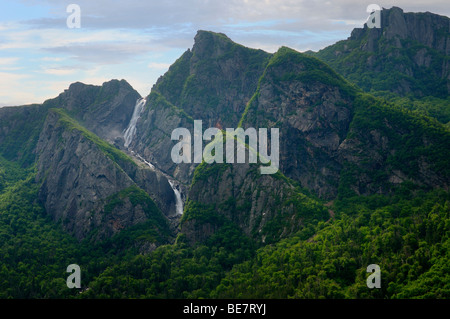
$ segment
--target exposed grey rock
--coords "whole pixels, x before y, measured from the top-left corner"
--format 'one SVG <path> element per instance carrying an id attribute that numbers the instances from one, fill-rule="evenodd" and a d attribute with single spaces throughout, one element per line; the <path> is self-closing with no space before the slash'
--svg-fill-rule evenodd
<path id="1" fill-rule="evenodd" d="M 245 234 L 259 242 L 272 242 L 300 230 L 304 216 L 297 213 L 303 200 L 313 205 L 314 201 L 302 194 L 291 184 L 279 175 L 261 175 L 257 165 L 241 164 L 227 165 L 219 164 L 211 164 L 216 165 L 213 173 L 194 182 L 189 192 L 189 202 L 209 206 L 218 215 L 226 218 L 242 229 Z M 186 235 L 187 239 L 190 243 L 201 242 L 205 240 L 215 233 L 219 227 L 212 219 L 200 222 L 196 219 L 187 218 L 181 225 L 181 232 Z M 279 224 L 281 220 L 285 221 L 285 226 L 281 229 L 270 229 L 269 224 L 276 219 Z"/>
<path id="2" fill-rule="evenodd" d="M 110 237 L 123 229 L 147 220 L 141 205 L 132 205 L 125 197 L 122 204 L 114 206 L 111 212 L 105 213 L 105 206 L 108 202 L 108 198 L 132 186 L 139 186 L 155 198 L 160 209 L 169 215 L 174 207 L 174 196 L 166 178 L 142 165 L 140 166 L 132 162 L 119 163 L 110 158 L 99 146 L 82 131 L 71 127 L 60 121 L 60 113 L 50 111 L 38 141 L 37 147 L 38 159 L 36 180 L 42 183 L 39 193 L 39 198 L 48 213 L 56 221 L 62 221 L 63 227 L 80 240 L 84 238 L 93 230 L 97 231 L 96 240 Z"/>
<path id="3" fill-rule="evenodd" d="M 104 83 L 100 86 L 88 85 L 78 82 L 71 84 L 68 89 L 63 92 L 56 98 L 45 102 L 53 107 L 66 109 L 70 115 L 78 121 L 85 127 L 100 137 L 110 142 L 114 142 L 118 138 L 122 137 L 123 132 L 127 127 L 133 113 L 136 102 L 140 97 L 139 93 L 135 90 L 124 80 L 112 80 Z"/>
<path id="4" fill-rule="evenodd" d="M 221 129 L 236 127 L 247 104 L 255 91 L 260 77 L 264 71 L 265 66 L 271 55 L 261 50 L 250 49 L 233 42 L 226 35 L 205 31 L 198 31 L 193 48 L 184 53 L 169 70 L 166 74 L 159 79 L 153 88 L 144 111 L 137 125 L 137 135 L 131 144 L 131 148 L 163 171 L 178 179 L 182 183 L 189 184 L 196 164 L 187 164 L 175 165 L 170 156 L 172 147 L 176 143 L 170 140 L 172 131 L 178 127 L 184 127 L 192 130 L 194 120 L 203 120 L 203 128 L 216 127 Z"/>

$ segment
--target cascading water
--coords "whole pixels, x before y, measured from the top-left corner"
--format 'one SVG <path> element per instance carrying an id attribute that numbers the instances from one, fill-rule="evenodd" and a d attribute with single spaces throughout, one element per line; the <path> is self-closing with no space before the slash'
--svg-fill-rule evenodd
<path id="1" fill-rule="evenodd" d="M 169 183 L 173 190 L 176 198 L 176 209 L 177 215 L 182 215 L 183 213 L 183 203 L 180 192 L 174 183 L 174 182 L 169 179 L 168 178 Z"/>
<path id="2" fill-rule="evenodd" d="M 139 118 L 144 108 L 146 101 L 145 97 L 137 100 L 132 117 L 128 126 L 124 133 L 124 138 L 125 142 L 124 145 L 127 149 L 131 143 L 136 131 L 136 125 Z"/>
<path id="3" fill-rule="evenodd" d="M 146 99 L 142 98 L 137 100 L 132 117 L 129 124 L 127 128 L 124 132 L 124 138 L 125 142 L 124 145 L 127 149 L 131 143 L 136 132 L 136 125 L 139 118 L 143 110 L 146 103 Z M 172 189 L 173 189 L 176 200 L 176 211 L 177 215 L 182 215 L 184 207 L 183 206 L 183 202 L 180 191 L 177 187 L 174 181 L 168 176 L 165 174 L 167 178 Z M 154 170 L 158 169 L 157 168 L 138 154 L 135 154 L 138 158 Z"/>
<path id="4" fill-rule="evenodd" d="M 166 177 L 169 183 L 169 184 L 174 192 L 176 200 L 176 214 L 179 215 L 183 215 L 184 205 L 181 195 L 181 193 L 177 187 L 175 183 L 170 177 L 163 173 Z M 137 153 L 137 157 L 154 170 L 158 169 L 152 164 L 146 160 L 141 156 Z"/>

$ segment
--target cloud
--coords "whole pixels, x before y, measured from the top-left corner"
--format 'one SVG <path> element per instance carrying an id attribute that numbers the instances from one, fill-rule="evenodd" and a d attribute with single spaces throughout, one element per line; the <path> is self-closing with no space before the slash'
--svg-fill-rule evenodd
<path id="1" fill-rule="evenodd" d="M 75 73 L 78 71 L 74 69 L 55 68 L 51 68 L 43 70 L 43 73 L 51 75 L 62 76 L 70 75 Z"/>
<path id="2" fill-rule="evenodd" d="M 33 102 L 35 97 L 33 93 L 29 91 L 29 92 L 26 91 L 22 84 L 25 79 L 30 77 L 27 75 L 10 73 L 8 72 L 0 72 L 0 107 L 10 105 L 27 104 Z"/>
<path id="3" fill-rule="evenodd" d="M 192 47 L 194 36 L 199 29 L 225 33 L 233 40 L 246 46 L 274 52 L 281 46 L 287 46 L 300 51 L 317 50 L 349 36 L 353 28 L 362 26 L 367 17 L 366 6 L 372 2 L 386 8 L 398 6 L 407 11 L 428 11 L 444 15 L 450 15 L 448 0 L 430 0 L 425 3 L 413 0 L 360 2 L 353 0 L 319 1 L 301 0 L 184 0 L 150 1 L 134 0 L 123 1 L 109 0 L 75 0 L 81 9 L 81 29 L 68 29 L 66 23 L 67 16 L 66 6 L 73 1 L 49 0 L 2 0 L 0 7 L 0 15 L 11 11 L 1 9 L 5 7 L 17 8 L 11 18 L 2 15 L 0 25 L 0 73 L 6 76 L 0 83 L 4 85 L 0 92 L 0 101 L 30 101 L 34 97 L 36 102 L 59 95 L 59 88 L 72 82 L 87 80 L 100 84 L 113 78 L 125 78 L 142 94 L 146 94 L 157 79 L 186 49 Z"/>
<path id="4" fill-rule="evenodd" d="M 107 43 L 96 42 L 92 43 L 72 44 L 71 45 L 51 47 L 43 48 L 43 50 L 53 53 L 61 54 L 70 56 L 70 58 L 79 61 L 77 62 L 100 64 L 112 64 L 123 63 L 130 59 L 142 54 L 149 52 L 149 46 L 147 45 L 124 43 Z"/>
<path id="5" fill-rule="evenodd" d="M 0 66 L 8 65 L 12 65 L 16 63 L 19 59 L 20 58 L 14 57 L 0 57 Z"/>

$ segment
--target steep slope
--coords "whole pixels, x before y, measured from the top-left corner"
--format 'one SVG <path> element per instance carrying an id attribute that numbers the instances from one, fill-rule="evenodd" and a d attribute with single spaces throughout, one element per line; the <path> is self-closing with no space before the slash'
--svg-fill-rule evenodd
<path id="1" fill-rule="evenodd" d="M 78 82 L 71 84 L 68 89 L 55 98 L 47 101 L 44 103 L 47 107 L 64 108 L 72 117 L 78 121 L 85 127 L 103 139 L 113 143 L 118 138 L 123 138 L 123 131 L 127 128 L 133 113 L 136 102 L 140 97 L 139 93 L 131 87 L 129 83 L 124 80 L 112 80 L 104 83 L 100 86 L 88 85 Z"/>
<path id="2" fill-rule="evenodd" d="M 430 188 L 437 187 L 448 188 L 449 172 L 449 164 L 445 155 L 450 144 L 450 136 L 448 130 L 435 120 L 406 111 L 401 108 L 360 92 L 323 63 L 316 59 L 283 47 L 276 53 L 267 67 L 256 93 L 248 105 L 241 124 L 245 128 L 250 127 L 261 128 L 280 127 L 280 171 L 323 198 L 329 199 L 350 194 L 343 189 L 350 187 L 357 194 L 389 193 L 400 184 L 407 182 Z"/>
<path id="3" fill-rule="evenodd" d="M 235 49 L 231 42 L 220 34 L 199 32 L 192 52 L 186 52 L 157 83 L 148 98 L 145 110 L 138 123 L 136 136 L 130 147 L 157 166 L 189 185 L 185 212 L 181 222 L 181 232 L 190 243 L 202 242 L 211 237 L 222 227 L 230 223 L 258 242 L 273 242 L 301 229 L 305 222 L 329 218 L 328 210 L 301 192 L 306 190 L 327 201 L 356 195 L 391 194 L 403 187 L 431 189 L 437 187 L 448 189 L 449 165 L 445 155 L 450 143 L 449 132 L 439 123 L 362 93 L 360 89 L 351 84 L 320 60 L 284 47 L 266 60 L 263 69 L 239 121 L 219 129 L 230 127 L 280 129 L 280 172 L 275 176 L 261 176 L 253 165 L 201 164 L 174 164 L 170 155 L 174 141 L 170 141 L 171 130 L 181 126 L 193 132 L 193 123 L 196 118 L 212 125 L 209 109 L 204 102 L 200 103 L 205 112 L 201 114 L 183 102 L 205 98 L 198 91 L 181 89 L 181 84 L 186 85 L 185 79 L 191 76 L 193 52 L 198 52 L 200 47 L 209 53 L 204 64 L 220 65 L 221 57 L 226 55 L 221 48 Z M 196 70 L 195 77 L 200 79 L 210 75 L 208 68 Z M 226 90 L 215 93 L 216 98 L 221 99 L 228 95 Z M 205 42 L 210 44 L 208 49 L 202 46 Z M 247 51 L 258 56 L 259 52 Z M 181 107 L 172 103 L 180 103 Z"/>
<path id="4" fill-rule="evenodd" d="M 166 98 L 168 102 L 182 109 L 194 119 L 202 119 L 206 127 L 232 127 L 238 122 L 246 104 L 253 94 L 256 88 L 258 80 L 262 73 L 270 55 L 262 50 L 251 49 L 235 43 L 224 34 L 205 31 L 198 31 L 195 37 L 193 48 L 184 54 L 155 85 L 151 92 L 156 91 Z"/>
<path id="5" fill-rule="evenodd" d="M 225 225 L 232 224 L 250 238 L 259 243 L 272 243 L 299 231 L 306 225 L 330 218 L 328 210 L 321 203 L 304 194 L 304 190 L 281 174 L 267 175 L 260 174 L 258 166 L 246 164 L 211 164 L 202 163 L 196 170 L 193 182 L 190 188 L 185 212 L 181 221 L 181 231 L 191 244 L 205 241 Z"/>
<path id="6" fill-rule="evenodd" d="M 368 28 L 366 24 L 363 28 L 355 28 L 348 39 L 337 43 L 312 54 L 326 62 L 345 77 L 366 91 L 387 91 L 394 92 L 403 96 L 410 95 L 415 97 L 432 96 L 443 98 L 448 98 L 450 89 L 450 40 L 450 18 L 428 12 L 424 13 L 405 13 L 398 7 L 381 10 L 381 28 Z"/>
<path id="7" fill-rule="evenodd" d="M 42 104 L 0 108 L 0 153 L 8 159 L 18 161 L 25 165 L 32 165 L 35 159 L 34 150 L 48 112 L 49 108 L 64 108 L 68 113 L 85 127 L 103 139 L 113 142 L 118 138 L 122 138 L 123 134 L 131 118 L 136 102 L 141 96 L 124 80 L 112 80 L 100 86 L 88 85 L 79 82 L 71 84 L 68 89 L 55 98 L 47 100 Z"/>
<path id="8" fill-rule="evenodd" d="M 394 194 L 402 188 L 422 188 L 428 190 L 435 188 L 449 189 L 450 173 L 450 165 L 447 154 L 450 147 L 450 130 L 434 119 L 417 114 L 406 110 L 393 104 L 366 94 L 359 94 L 355 100 L 355 115 L 350 127 L 347 137 L 340 145 L 338 151 L 338 159 L 345 168 L 341 173 L 339 188 L 339 196 L 343 197 L 355 195 L 386 194 Z"/>
<path id="9" fill-rule="evenodd" d="M 197 167 L 189 190 L 185 213 L 181 222 L 181 231 L 191 243 L 204 240 L 216 232 L 227 221 L 232 221 L 249 237 L 259 242 L 275 242 L 288 235 L 299 231 L 308 223 L 329 218 L 328 212 L 321 204 L 301 193 L 306 189 L 323 199 L 330 200 L 358 195 L 392 194 L 401 188 L 449 189 L 450 169 L 446 154 L 450 144 L 450 133 L 440 123 L 413 113 L 407 113 L 401 108 L 360 92 L 321 61 L 287 48 L 281 48 L 272 58 L 267 66 L 254 95 L 247 105 L 240 124 L 244 128 L 280 128 L 280 172 L 274 175 L 261 175 L 255 165 L 203 163 Z"/>
<path id="10" fill-rule="evenodd" d="M 39 193 L 39 197 L 47 212 L 57 221 L 61 221 L 65 229 L 79 239 L 93 236 L 96 240 L 110 237 L 121 230 L 133 225 L 152 219 L 157 232 L 164 232 L 168 236 L 168 221 L 161 211 L 168 216 L 174 211 L 175 201 L 172 190 L 166 178 L 142 164 L 137 164 L 129 157 L 88 131 L 71 118 L 62 109 L 50 109 L 36 148 L 38 155 L 36 181 L 42 183 Z M 157 206 L 149 195 L 154 196 Z"/>
<path id="11" fill-rule="evenodd" d="M 272 58 L 259 82 L 258 89 L 249 103 L 241 122 L 243 128 L 253 127 L 257 129 L 275 127 L 280 129 L 280 170 L 287 176 L 300 182 L 302 186 L 311 190 L 321 197 L 332 198 L 337 194 L 337 187 L 342 164 L 337 161 L 336 156 L 339 146 L 347 136 L 348 129 L 353 118 L 353 106 L 356 89 L 348 83 L 327 66 L 318 60 L 299 53 L 288 48 L 281 48 Z"/>
<path id="12" fill-rule="evenodd" d="M 326 223 L 321 223 L 313 237 L 309 237 L 309 233 L 301 232 L 274 245 L 268 245 L 259 250 L 255 258 L 234 267 L 211 294 L 213 298 L 229 298 L 234 295 L 245 299 L 282 298 L 317 299 L 321 298 L 334 299 L 446 299 L 450 297 L 448 269 L 448 263 L 450 259 L 450 233 L 448 228 L 450 196 L 448 192 L 440 190 L 424 194 L 412 194 L 406 197 L 396 199 L 378 196 L 361 197 L 340 203 L 336 211 L 341 215 Z M 374 263 L 381 267 L 381 287 L 377 289 L 367 289 L 367 266 Z"/>
<path id="13" fill-rule="evenodd" d="M 190 183 L 195 165 L 185 164 L 175 165 L 170 157 L 172 143 L 170 139 L 171 133 L 177 127 L 193 128 L 193 120 L 202 120 L 204 127 L 214 127 L 223 128 L 236 126 L 247 103 L 253 94 L 257 86 L 258 80 L 264 70 L 270 54 L 260 50 L 250 49 L 235 43 L 223 34 L 204 31 L 199 31 L 195 37 L 195 42 L 192 50 L 188 50 L 172 65 L 167 73 L 158 80 L 148 97 L 146 107 L 142 114 L 137 126 L 137 135 L 129 147 L 164 171 L 174 176 L 184 183 Z"/>
<path id="14" fill-rule="evenodd" d="M 9 160 L 14 161 L 25 167 L 31 166 L 35 160 L 35 156 L 34 152 L 38 138 L 46 117 L 48 107 L 44 105 L 27 105 L 29 106 L 8 107 L 0 108 L 0 154 Z"/>

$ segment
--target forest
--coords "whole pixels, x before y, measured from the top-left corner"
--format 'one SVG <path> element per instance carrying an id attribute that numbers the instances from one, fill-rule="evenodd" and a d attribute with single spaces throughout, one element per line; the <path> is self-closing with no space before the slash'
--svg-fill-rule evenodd
<path id="1" fill-rule="evenodd" d="M 337 200 L 327 207 L 333 212 L 333 217 L 327 220 L 314 220 L 294 235 L 274 243 L 262 246 L 248 237 L 232 221 L 225 221 L 219 232 L 202 244 L 190 245 L 179 235 L 174 244 L 162 245 L 149 254 L 139 254 L 129 243 L 141 236 L 151 236 L 151 228 L 143 225 L 129 229 L 108 240 L 94 244 L 88 240 L 79 243 L 48 217 L 41 206 L 34 201 L 38 189 L 32 169 L 25 170 L 2 158 L 0 174 L 2 189 L 0 197 L 0 298 L 314 298 L 450 298 L 450 290 L 448 285 L 450 273 L 449 264 L 450 194 L 443 190 L 426 191 L 412 187 L 392 196 L 377 195 L 352 197 Z M 82 271 L 82 290 L 69 290 L 66 285 L 66 266 L 73 263 L 79 264 Z M 381 289 L 368 289 L 366 285 L 368 264 L 378 264 L 381 269 Z"/>

